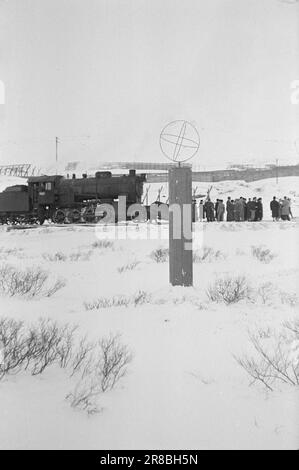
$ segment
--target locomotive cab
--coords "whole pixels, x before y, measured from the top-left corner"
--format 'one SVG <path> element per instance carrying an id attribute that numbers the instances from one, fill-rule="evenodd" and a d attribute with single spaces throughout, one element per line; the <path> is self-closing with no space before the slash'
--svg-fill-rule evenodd
<path id="1" fill-rule="evenodd" d="M 33 211 L 37 212 L 39 218 L 42 219 L 47 218 L 54 209 L 56 201 L 57 195 L 57 189 L 58 183 L 62 176 L 43 176 L 39 177 L 30 177 L 28 180 L 29 195 L 31 202 Z"/>

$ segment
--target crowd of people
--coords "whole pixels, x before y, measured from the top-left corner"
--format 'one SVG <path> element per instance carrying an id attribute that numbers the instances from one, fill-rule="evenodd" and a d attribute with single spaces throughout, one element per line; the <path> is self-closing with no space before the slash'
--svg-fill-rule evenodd
<path id="1" fill-rule="evenodd" d="M 255 197 L 247 199 L 243 197 L 240 197 L 234 200 L 228 197 L 226 203 L 221 199 L 217 199 L 215 203 L 209 197 L 205 200 L 200 200 L 198 211 L 198 220 L 201 221 L 205 220 L 208 222 L 219 221 L 223 221 L 225 220 L 229 222 L 234 221 L 259 221 L 263 220 L 263 202 L 261 197 Z M 293 217 L 291 209 L 291 200 L 285 196 L 284 199 L 277 200 L 275 196 L 270 204 L 270 208 L 272 215 L 273 221 L 284 220 L 289 220 Z"/>

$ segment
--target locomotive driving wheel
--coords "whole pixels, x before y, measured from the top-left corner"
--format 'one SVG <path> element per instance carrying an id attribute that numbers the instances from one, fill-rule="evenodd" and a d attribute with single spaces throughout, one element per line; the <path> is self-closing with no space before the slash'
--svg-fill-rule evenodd
<path id="1" fill-rule="evenodd" d="M 64 210 L 63 209 L 59 209 L 57 210 L 56 210 L 53 216 L 53 221 L 58 224 L 62 224 L 64 223 L 66 218 L 66 214 Z"/>
<path id="2" fill-rule="evenodd" d="M 81 214 L 80 210 L 76 209 L 70 209 L 67 213 L 67 219 L 69 223 L 79 223 L 81 219 Z"/>
<path id="3" fill-rule="evenodd" d="M 93 207 L 87 207 L 84 211 L 82 215 L 82 218 L 85 223 L 91 223 L 95 222 L 95 211 Z"/>

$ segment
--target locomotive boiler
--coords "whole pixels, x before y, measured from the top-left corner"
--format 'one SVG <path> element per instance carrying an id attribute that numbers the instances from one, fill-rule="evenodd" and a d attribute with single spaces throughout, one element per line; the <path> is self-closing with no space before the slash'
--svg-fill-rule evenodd
<path id="1" fill-rule="evenodd" d="M 80 179 L 73 174 L 71 178 L 58 175 L 30 177 L 27 185 L 17 185 L 6 188 L 0 195 L 0 223 L 32 223 L 37 222 L 41 224 L 48 218 L 56 223 L 93 222 L 97 221 L 96 207 L 100 204 L 110 204 L 117 209 L 117 202 L 120 196 L 125 196 L 127 207 L 135 203 L 141 203 L 144 183 L 147 179 L 145 174 L 136 174 L 135 170 L 130 170 L 128 175 L 114 175 L 107 171 L 98 171 L 93 178 L 84 173 Z"/>

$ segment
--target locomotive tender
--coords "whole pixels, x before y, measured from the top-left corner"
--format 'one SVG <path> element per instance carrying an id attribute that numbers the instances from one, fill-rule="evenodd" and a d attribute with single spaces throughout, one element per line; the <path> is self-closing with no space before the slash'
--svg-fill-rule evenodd
<path id="1" fill-rule="evenodd" d="M 97 171 L 94 177 L 89 177 L 85 173 L 80 179 L 73 174 L 71 178 L 58 175 L 52 176 L 29 177 L 27 185 L 17 185 L 6 188 L 0 195 L 0 223 L 38 223 L 43 224 L 45 220 L 49 219 L 56 223 L 91 223 L 97 221 L 96 208 L 99 204 L 112 204 L 117 210 L 117 201 L 120 196 L 125 196 L 127 207 L 136 203 L 140 203 L 143 191 L 143 185 L 146 180 L 146 174 L 136 174 L 135 170 L 129 170 L 129 175 L 114 175 L 107 171 Z"/>

